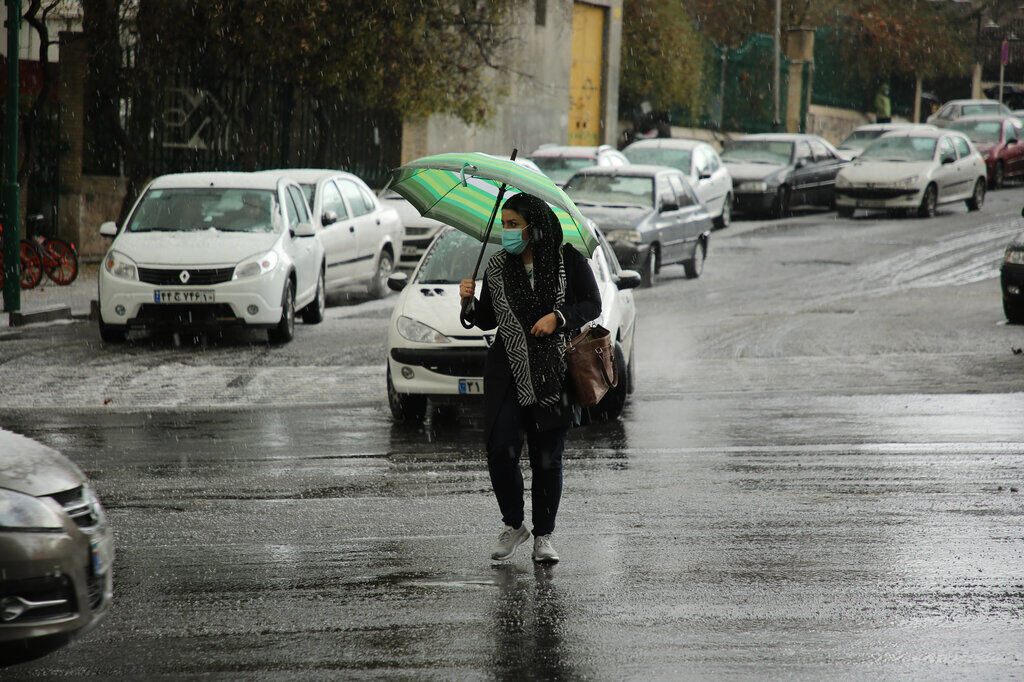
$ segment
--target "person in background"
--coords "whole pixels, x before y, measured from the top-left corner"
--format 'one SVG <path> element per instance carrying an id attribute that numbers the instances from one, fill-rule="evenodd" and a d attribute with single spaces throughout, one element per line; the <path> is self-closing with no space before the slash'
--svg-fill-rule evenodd
<path id="1" fill-rule="evenodd" d="M 879 89 L 874 101 L 874 105 L 877 123 L 887 123 L 891 122 L 891 103 L 889 95 L 890 91 L 890 87 L 887 83 L 883 83 Z"/>

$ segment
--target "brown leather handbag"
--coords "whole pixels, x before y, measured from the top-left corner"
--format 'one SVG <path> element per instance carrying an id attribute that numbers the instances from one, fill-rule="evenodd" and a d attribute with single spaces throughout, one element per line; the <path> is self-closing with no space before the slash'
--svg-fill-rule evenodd
<path id="1" fill-rule="evenodd" d="M 585 407 L 596 405 L 612 387 L 616 387 L 618 382 L 612 341 L 609 330 L 599 325 L 592 325 L 566 344 L 565 354 L 568 372 L 575 396 L 580 406 Z"/>

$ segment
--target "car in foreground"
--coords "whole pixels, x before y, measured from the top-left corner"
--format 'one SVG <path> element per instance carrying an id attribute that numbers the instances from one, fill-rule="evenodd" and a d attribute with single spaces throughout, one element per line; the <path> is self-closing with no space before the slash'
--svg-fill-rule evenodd
<path id="1" fill-rule="evenodd" d="M 413 274 L 395 273 L 389 281 L 390 286 L 400 292 L 389 324 L 387 336 L 387 395 L 393 418 L 398 422 L 420 422 L 430 407 L 463 403 L 483 394 L 483 377 L 487 350 L 495 338 L 495 330 L 464 329 L 459 321 L 461 306 L 459 283 L 471 274 L 482 247 L 480 242 L 446 225 L 437 235 Z M 636 310 L 631 289 L 640 283 L 639 273 L 621 270 L 607 243 L 591 224 L 599 244 L 590 260 L 602 297 L 601 324 L 607 328 L 615 339 L 616 366 L 622 381 L 591 411 L 592 415 L 607 419 L 617 418 L 634 386 L 634 342 Z M 479 289 L 487 260 L 502 246 L 488 243 L 477 283 Z"/>
<path id="2" fill-rule="evenodd" d="M 622 152 L 633 165 L 663 165 L 678 169 L 686 176 L 697 197 L 708 209 L 714 218 L 715 227 L 719 229 L 727 227 L 730 223 L 733 197 L 733 184 L 730 174 L 713 147 L 704 141 L 678 138 L 640 139 L 626 147 Z"/>
<path id="3" fill-rule="evenodd" d="M 590 166 L 609 167 L 619 167 L 629 165 L 629 160 L 624 154 L 610 145 L 588 146 L 577 146 L 546 144 L 539 147 L 529 155 L 529 159 L 558 186 L 563 186 L 576 171 Z"/>
<path id="4" fill-rule="evenodd" d="M 989 186 L 994 189 L 1001 188 L 1007 178 L 1024 176 L 1024 123 L 1017 116 L 972 116 L 959 119 L 949 125 L 949 129 L 961 131 L 968 136 L 985 161 Z"/>
<path id="5" fill-rule="evenodd" d="M 780 133 L 746 135 L 729 143 L 721 156 L 733 180 L 734 194 L 734 208 L 741 213 L 760 216 L 767 215 L 776 218 L 787 215 L 793 207 L 805 205 L 823 207 L 833 206 L 835 177 L 847 162 L 830 143 L 816 135 Z"/>
<path id="6" fill-rule="evenodd" d="M 836 180 L 837 212 L 842 217 L 851 217 L 856 209 L 884 210 L 903 213 L 914 212 L 921 217 L 933 217 L 938 205 L 964 201 L 970 211 L 979 210 L 984 202 L 986 186 L 986 169 L 984 161 L 964 134 L 953 130 L 924 125 L 887 133 L 869 145 L 859 157 L 840 173 Z"/>
<path id="7" fill-rule="evenodd" d="M 113 536 L 100 501 L 81 470 L 56 450 L 21 435 L 0 428 L 0 667 L 40 656 L 96 626 L 109 611 L 112 601 Z"/>
<path id="8" fill-rule="evenodd" d="M 1000 273 L 1000 279 L 1003 309 L 1007 321 L 1012 324 L 1024 324 L 1024 231 L 1015 237 L 1006 247 Z M 1024 209 L 1021 216 L 1024 217 Z"/>
<path id="9" fill-rule="evenodd" d="M 942 128 L 946 127 L 953 121 L 967 116 L 990 115 L 1012 115 L 1012 111 L 1005 105 L 995 100 L 987 99 L 959 99 L 949 101 L 933 114 L 927 117 L 926 123 Z"/>
<path id="10" fill-rule="evenodd" d="M 324 249 L 325 259 L 325 287 L 328 292 L 352 286 L 365 287 L 372 297 L 379 298 L 389 293 L 385 282 L 394 268 L 402 247 L 404 231 L 398 211 L 381 201 L 363 180 L 354 174 L 336 170 L 322 169 L 288 169 L 263 172 L 281 178 L 290 178 L 298 182 L 312 211 L 313 223 Z"/>
<path id="11" fill-rule="evenodd" d="M 140 195 L 120 231 L 114 222 L 101 224 L 100 234 L 114 238 L 98 272 L 99 332 L 105 342 L 123 341 L 130 329 L 216 329 L 231 326 L 266 329 L 271 342 L 282 343 L 293 339 L 296 310 L 307 323 L 322 322 L 325 306 L 325 256 L 302 191 L 294 180 L 256 173 L 209 172 L 166 175 L 154 179 Z"/>
<path id="12" fill-rule="evenodd" d="M 883 134 L 911 124 L 899 122 L 891 122 L 889 123 L 872 123 L 859 126 L 852 131 L 836 148 L 840 156 L 847 161 L 854 159 L 861 153 L 866 146 Z"/>
<path id="13" fill-rule="evenodd" d="M 584 215 L 595 222 L 613 249 L 622 267 L 640 270 L 643 287 L 651 287 L 664 266 L 680 263 L 688 280 L 699 277 L 702 273 L 709 246 L 710 235 L 714 225 L 710 212 L 697 198 L 687 179 L 679 170 L 663 166 L 630 165 L 626 168 L 587 168 L 575 174 L 565 186 L 565 191 Z"/>

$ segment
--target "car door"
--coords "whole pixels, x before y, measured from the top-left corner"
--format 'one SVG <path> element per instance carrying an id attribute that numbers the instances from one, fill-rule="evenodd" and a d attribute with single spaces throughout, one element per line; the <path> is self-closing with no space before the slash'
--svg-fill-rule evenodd
<path id="1" fill-rule="evenodd" d="M 939 165 L 934 176 L 937 188 L 939 202 L 945 202 L 954 200 L 955 188 L 958 183 L 956 164 L 956 151 L 948 136 L 943 136 L 938 143 L 936 152 Z"/>
<path id="2" fill-rule="evenodd" d="M 705 204 L 713 213 L 717 213 L 724 198 L 724 192 L 722 192 L 721 183 L 716 184 L 712 169 L 711 158 L 703 147 L 698 146 L 694 148 L 691 154 L 691 167 L 690 182 L 699 200 Z"/>
<path id="3" fill-rule="evenodd" d="M 679 205 L 679 200 L 673 187 L 670 183 L 668 173 L 660 173 L 654 177 L 655 199 L 654 205 L 656 211 L 653 221 L 656 234 L 656 240 L 660 245 L 660 259 L 662 264 L 675 263 L 683 259 L 685 236 L 683 230 L 682 209 Z"/>
<path id="4" fill-rule="evenodd" d="M 712 184 L 716 198 L 717 204 L 707 206 L 712 215 L 719 215 L 722 211 L 726 200 L 732 192 L 732 183 L 728 171 L 724 166 L 716 152 L 711 147 L 704 147 L 705 152 L 709 158 L 710 166 L 712 174 Z"/>
<path id="5" fill-rule="evenodd" d="M 1006 153 L 1006 175 L 1017 175 L 1024 171 L 1024 144 L 1022 144 L 1022 130 L 1011 119 L 1004 122 L 1004 132 L 1007 143 Z"/>
<path id="6" fill-rule="evenodd" d="M 612 333 L 617 335 L 621 341 L 625 358 L 630 358 L 636 320 L 636 310 L 633 291 L 629 289 L 618 289 L 617 280 L 622 271 L 621 267 L 613 251 L 602 234 L 598 234 L 599 247 L 595 250 L 595 255 L 603 256 L 603 261 L 606 266 L 612 286 L 607 297 L 613 304 L 607 308 L 607 321 L 618 326 L 617 330 L 607 327 Z M 602 301 L 605 300 L 605 289 L 602 287 Z"/>
<path id="7" fill-rule="evenodd" d="M 677 218 L 679 224 L 678 231 L 681 237 L 679 260 L 688 260 L 693 254 L 694 244 L 701 234 L 711 229 L 710 214 L 705 204 L 699 200 L 692 187 L 682 174 L 674 173 L 667 177 L 676 195 L 679 208 Z"/>
<path id="8" fill-rule="evenodd" d="M 957 176 L 956 194 L 965 198 L 973 194 L 974 186 L 978 176 L 976 159 L 967 138 L 960 135 L 950 136 L 957 152 L 956 170 Z"/>
<path id="9" fill-rule="evenodd" d="M 357 255 L 355 230 L 348 209 L 334 180 L 329 178 L 322 184 L 319 194 L 322 210 L 321 221 L 323 225 L 320 234 L 325 251 L 326 265 L 326 281 L 328 287 L 341 285 L 354 279 L 353 268 Z M 325 222 L 325 216 L 334 218 L 333 222 Z"/>
<path id="10" fill-rule="evenodd" d="M 376 266 L 376 247 L 379 242 L 379 227 L 375 221 L 379 220 L 373 214 L 374 204 L 370 202 L 356 182 L 349 178 L 338 178 L 337 183 L 349 208 L 351 217 L 351 230 L 355 235 L 356 242 L 354 258 L 352 262 L 352 274 L 357 279 L 369 279 Z"/>
<path id="11" fill-rule="evenodd" d="M 304 196 L 300 188 L 294 184 L 286 184 L 286 208 L 291 234 L 289 241 L 289 251 L 296 268 L 296 301 L 308 302 L 314 296 L 319 263 L 316 260 L 318 253 L 316 236 L 297 237 L 293 231 L 299 223 L 311 223 L 312 219 Z"/>
<path id="12" fill-rule="evenodd" d="M 835 178 L 842 166 L 842 160 L 823 141 L 814 139 L 810 143 L 814 155 L 815 173 L 815 181 L 814 204 L 820 206 L 831 206 L 834 199 L 834 192 Z"/>
<path id="13" fill-rule="evenodd" d="M 813 203 L 813 193 L 815 182 L 816 171 L 813 154 L 807 141 L 799 139 L 794 146 L 793 172 L 791 176 L 791 206 Z"/>

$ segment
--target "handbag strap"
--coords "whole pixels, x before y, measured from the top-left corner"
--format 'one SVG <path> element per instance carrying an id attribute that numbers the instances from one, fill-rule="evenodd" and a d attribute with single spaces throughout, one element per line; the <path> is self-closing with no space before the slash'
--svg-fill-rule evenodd
<path id="1" fill-rule="evenodd" d="M 601 373 L 608 387 L 611 388 L 617 386 L 617 368 L 613 354 L 612 359 L 612 374 L 615 380 L 609 379 L 608 375 L 605 370 L 604 364 L 602 361 L 599 365 Z M 598 355 L 604 356 L 602 347 L 595 350 Z"/>

